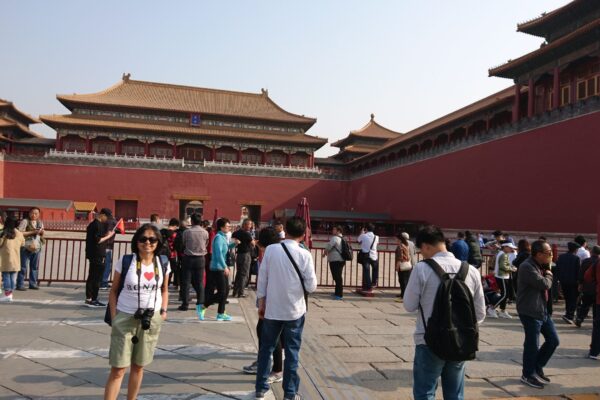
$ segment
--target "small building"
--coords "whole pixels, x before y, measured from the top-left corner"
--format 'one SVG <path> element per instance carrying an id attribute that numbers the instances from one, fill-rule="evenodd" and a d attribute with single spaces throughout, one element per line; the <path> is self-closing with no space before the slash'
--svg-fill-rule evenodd
<path id="1" fill-rule="evenodd" d="M 11 102 L 6 100 L 0 99 L 0 152 L 12 153 L 13 152 L 23 154 L 38 155 L 42 155 L 47 151 L 48 147 L 54 145 L 54 140 L 45 138 L 29 128 L 29 125 L 40 123 L 39 120 L 21 111 Z"/>
<path id="2" fill-rule="evenodd" d="M 40 219 L 45 222 L 48 221 L 73 221 L 75 218 L 75 213 L 74 202 L 70 200 L 58 200 L 36 199 L 12 198 L 0 198 L 0 210 L 4 211 L 18 220 L 26 218 L 31 208 L 36 207 L 40 208 Z"/>

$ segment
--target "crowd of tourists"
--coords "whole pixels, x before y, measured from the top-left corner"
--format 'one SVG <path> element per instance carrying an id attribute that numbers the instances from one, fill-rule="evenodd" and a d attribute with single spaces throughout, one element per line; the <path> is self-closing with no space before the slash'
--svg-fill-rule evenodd
<path id="1" fill-rule="evenodd" d="M 85 252 L 89 265 L 84 306 L 105 309 L 105 321 L 112 327 L 109 360 L 111 370 L 105 389 L 105 399 L 117 399 L 126 369 L 130 368 L 128 396 L 135 399 L 140 388 L 144 367 L 152 362 L 162 323 L 167 317 L 170 290 L 178 296 L 180 312 L 188 312 L 192 288 L 195 293 L 195 315 L 203 322 L 212 304 L 217 306 L 215 320 L 225 322 L 233 320 L 226 310 L 229 296 L 245 298 L 251 275 L 257 275 L 256 287 L 259 348 L 256 361 L 242 369 L 245 373 L 256 374 L 256 399 L 270 396 L 270 384 L 283 380 L 285 399 L 299 399 L 298 357 L 307 308 L 307 296 L 317 288 L 314 261 L 304 242 L 307 222 L 298 217 L 276 222 L 259 230 L 249 218 L 242 218 L 238 229 L 232 232 L 232 223 L 224 217 L 212 224 L 197 213 L 183 221 L 173 218 L 163 227 L 156 213 L 133 234 L 130 251 L 112 263 L 116 222 L 110 209 L 102 208 L 87 228 Z M 560 344 L 552 316 L 554 304 L 562 297 L 566 307 L 561 321 L 580 328 L 592 310 L 592 337 L 588 358 L 600 361 L 600 245 L 589 249 L 585 237 L 578 236 L 568 243 L 566 253 L 557 255 L 557 247 L 543 237 L 530 243 L 523 238 L 516 244 L 510 236 L 497 230 L 488 241 L 480 234 L 460 231 L 454 241 L 448 240 L 438 227 L 428 226 L 418 232 L 413 241 L 405 231 L 396 235 L 395 264 L 400 291 L 395 299 L 408 311 L 418 313 L 414 337 L 415 347 L 413 396 L 417 399 L 434 399 L 439 378 L 445 399 L 463 399 L 465 362 L 476 357 L 478 327 L 486 317 L 513 319 L 506 306 L 513 302 L 524 333 L 522 383 L 540 389 L 551 382 L 543 370 Z M 13 291 L 38 290 L 37 273 L 40 253 L 45 241 L 39 208 L 33 208 L 20 223 L 5 214 L 0 214 L 0 264 L 3 291 L 0 302 L 12 302 Z M 357 239 L 359 248 L 354 251 L 341 226 L 335 226 L 324 250 L 335 286 L 331 299 L 344 301 L 344 267 L 355 255 L 362 269 L 362 286 L 356 293 L 372 298 L 379 279 L 378 247 L 379 239 L 372 224 L 367 224 Z M 494 252 L 488 274 L 483 273 L 483 252 Z M 108 304 L 98 301 L 99 290 L 110 290 Z M 448 339 L 447 321 L 453 321 L 454 337 Z M 540 346 L 540 334 L 545 342 Z"/>

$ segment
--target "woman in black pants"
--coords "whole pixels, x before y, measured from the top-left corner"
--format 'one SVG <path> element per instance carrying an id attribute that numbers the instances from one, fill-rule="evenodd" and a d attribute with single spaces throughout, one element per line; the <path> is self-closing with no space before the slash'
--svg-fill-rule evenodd
<path id="1" fill-rule="evenodd" d="M 343 228 L 338 225 L 333 227 L 332 231 L 332 235 L 329 242 L 326 246 L 326 252 L 323 253 L 323 257 L 327 256 L 328 261 L 330 265 L 330 269 L 335 285 L 335 291 L 332 297 L 336 300 L 343 300 L 343 269 L 346 263 L 342 256 L 342 244 Z"/>
<path id="2" fill-rule="evenodd" d="M 274 228 L 269 226 L 262 229 L 259 233 L 258 242 L 259 254 L 257 268 L 257 282 L 258 282 L 260 271 L 260 265 L 264 253 L 267 246 L 279 243 L 281 239 L 279 233 Z M 283 381 L 283 365 L 282 350 L 283 346 L 282 335 L 280 339 L 273 353 L 273 362 L 272 371 L 268 379 L 268 383 L 273 383 Z M 257 374 L 257 360 L 250 365 L 243 367 L 244 373 L 251 374 Z M 259 319 L 256 329 L 260 348 L 261 336 L 263 320 Z"/>
<path id="3" fill-rule="evenodd" d="M 410 254 L 408 241 L 401 233 L 397 235 L 398 245 L 396 249 L 395 260 L 395 270 L 397 271 L 399 283 L 400 283 L 401 291 L 396 300 L 397 302 L 401 302 L 403 298 L 412 269 L 412 265 L 410 261 Z"/>

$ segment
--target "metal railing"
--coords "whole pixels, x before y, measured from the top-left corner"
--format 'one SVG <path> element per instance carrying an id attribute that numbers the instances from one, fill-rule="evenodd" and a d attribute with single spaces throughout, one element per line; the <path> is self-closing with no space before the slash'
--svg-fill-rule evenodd
<path id="1" fill-rule="evenodd" d="M 53 238 L 48 238 L 40 254 L 38 280 L 50 284 L 54 282 L 86 282 L 89 264 L 85 256 L 85 240 L 81 239 Z M 399 288 L 395 266 L 395 251 L 389 250 L 379 250 L 379 271 L 378 288 Z M 327 258 L 322 256 L 327 253 L 324 248 L 311 248 L 311 253 L 314 259 L 316 275 L 320 286 L 334 286 L 334 282 L 329 269 Z M 347 262 L 343 272 L 344 286 L 349 288 L 360 287 L 362 283 L 363 268 L 357 261 L 357 249 L 352 260 Z M 119 258 L 130 252 L 130 241 L 117 240 L 114 244 L 113 257 L 113 266 Z M 493 270 L 494 255 L 484 255 L 484 264 L 482 268 L 482 273 L 487 274 L 489 270 Z"/>

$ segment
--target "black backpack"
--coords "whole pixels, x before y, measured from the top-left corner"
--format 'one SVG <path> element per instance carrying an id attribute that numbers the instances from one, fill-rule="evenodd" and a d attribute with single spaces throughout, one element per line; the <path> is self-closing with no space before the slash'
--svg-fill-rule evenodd
<path id="1" fill-rule="evenodd" d="M 335 247 L 335 248 L 340 254 L 344 261 L 352 261 L 353 257 L 353 250 L 351 246 L 345 238 L 341 237 L 341 251 Z"/>
<path id="2" fill-rule="evenodd" d="M 117 302 L 120 294 L 124 287 L 125 278 L 130 267 L 133 259 L 133 254 L 127 254 L 123 256 L 122 263 L 121 277 L 117 291 Z M 169 260 L 167 256 L 163 255 L 159 255 L 163 276 L 163 286 L 165 283 L 164 277 L 166 276 L 167 268 L 169 264 Z M 109 302 L 107 302 L 105 314 L 104 318 L 104 322 L 111 326 L 112 326 L 112 321 Z"/>
<path id="3" fill-rule="evenodd" d="M 440 358 L 447 361 L 462 361 L 474 359 L 478 350 L 478 342 L 479 338 L 477 322 L 472 294 L 465 282 L 469 269 L 468 262 L 463 262 L 458 273 L 446 273 L 434 259 L 424 260 L 435 272 L 441 281 L 434 301 L 432 313 L 429 319 L 425 321 L 423 310 L 419 304 L 421 316 L 425 325 L 425 342 L 432 352 Z M 449 275 L 454 275 L 453 279 Z"/>

